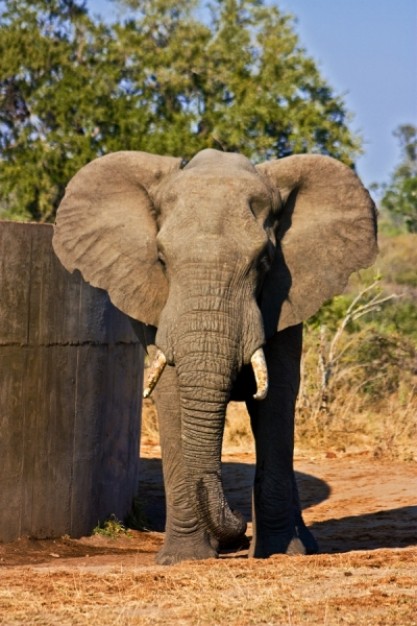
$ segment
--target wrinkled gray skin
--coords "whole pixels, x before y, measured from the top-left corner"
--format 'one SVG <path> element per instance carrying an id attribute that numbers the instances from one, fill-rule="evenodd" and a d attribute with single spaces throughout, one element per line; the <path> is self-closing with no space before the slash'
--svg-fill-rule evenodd
<path id="1" fill-rule="evenodd" d="M 309 553 L 317 551 L 316 541 L 303 523 L 293 469 L 294 409 L 298 389 L 303 320 L 313 314 L 325 300 L 342 291 L 351 272 L 371 264 L 376 254 L 374 205 L 352 170 L 328 157 L 305 155 L 267 162 L 255 168 L 244 156 L 206 150 L 196 155 L 185 167 L 179 159 L 136 152 L 122 152 L 102 157 L 83 168 L 71 181 L 58 213 L 54 237 L 55 251 L 68 270 L 79 269 L 87 281 L 108 291 L 113 302 L 136 321 L 135 328 L 153 358 L 156 345 L 164 354 L 168 363 L 154 391 L 159 417 L 167 511 L 165 542 L 157 561 L 165 565 L 187 559 L 217 557 L 219 546 L 241 540 L 247 525 L 239 513 L 231 510 L 223 493 L 221 477 L 221 451 L 226 405 L 233 398 L 247 403 L 256 444 L 256 473 L 253 494 L 254 535 L 249 554 L 264 558 L 276 553 Z M 269 390 L 264 401 L 252 399 L 257 386 L 249 363 L 254 352 L 263 345 L 269 374 Z"/>

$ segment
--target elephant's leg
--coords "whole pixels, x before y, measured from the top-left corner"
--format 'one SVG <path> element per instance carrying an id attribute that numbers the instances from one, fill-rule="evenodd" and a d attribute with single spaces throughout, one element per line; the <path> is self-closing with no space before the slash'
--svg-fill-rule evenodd
<path id="1" fill-rule="evenodd" d="M 209 534 L 198 519 L 196 504 L 189 492 L 189 484 L 184 468 L 181 441 L 181 415 L 175 368 L 166 366 L 154 394 L 158 413 L 166 503 L 166 527 L 164 544 L 157 557 L 157 562 L 161 564 L 169 564 L 189 559 L 203 559 L 217 556 L 216 544 L 210 539 Z"/>
<path id="2" fill-rule="evenodd" d="M 256 470 L 253 494 L 253 512 L 254 534 L 249 556 L 264 558 L 276 553 L 304 553 L 317 551 L 315 540 L 303 523 L 293 468 L 294 426 L 294 417 L 295 403 L 299 387 L 299 371 L 302 343 L 302 325 L 279 332 L 270 340 L 265 348 L 269 377 L 269 390 L 266 399 L 260 402 L 251 399 L 247 403 L 256 445 Z"/>

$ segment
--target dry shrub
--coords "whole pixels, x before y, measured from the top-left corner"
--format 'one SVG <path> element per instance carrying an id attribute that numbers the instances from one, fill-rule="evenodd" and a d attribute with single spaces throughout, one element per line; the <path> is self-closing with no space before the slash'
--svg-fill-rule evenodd
<path id="1" fill-rule="evenodd" d="M 361 331 L 343 336 L 330 369 L 323 373 L 323 339 L 315 329 L 307 329 L 302 369 L 302 381 L 297 410 L 297 440 L 299 445 L 311 447 L 334 447 L 341 451 L 358 446 L 372 452 L 377 456 L 407 459 L 413 458 L 413 445 L 417 431 L 417 351 L 412 341 L 401 335 L 379 333 L 374 327 L 365 327 Z"/>
<path id="2" fill-rule="evenodd" d="M 250 418 L 247 411 L 245 403 L 241 402 L 233 402 L 229 403 L 226 415 L 226 422 L 224 436 L 224 445 L 228 448 L 237 448 L 244 451 L 252 451 L 254 447 L 253 439 L 250 422 Z"/>

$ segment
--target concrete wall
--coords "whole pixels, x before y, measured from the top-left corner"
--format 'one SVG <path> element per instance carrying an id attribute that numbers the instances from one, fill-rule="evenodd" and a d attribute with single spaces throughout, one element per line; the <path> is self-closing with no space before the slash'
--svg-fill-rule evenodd
<path id="1" fill-rule="evenodd" d="M 128 318 L 112 306 L 105 292 L 88 286 L 77 272 L 71 275 L 61 266 L 52 249 L 52 225 L 0 222 L 0 541 L 6 542 L 25 535 L 42 538 L 68 534 L 75 537 L 89 533 L 96 524 L 114 513 L 121 519 L 128 512 L 137 489 L 143 357 L 142 350 L 132 331 Z"/>

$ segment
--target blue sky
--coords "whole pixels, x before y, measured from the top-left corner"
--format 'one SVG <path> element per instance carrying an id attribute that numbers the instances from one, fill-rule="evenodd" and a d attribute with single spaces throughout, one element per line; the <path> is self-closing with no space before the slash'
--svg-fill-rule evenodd
<path id="1" fill-rule="evenodd" d="M 354 115 L 351 128 L 361 134 L 364 139 L 365 154 L 358 160 L 358 171 L 365 184 L 388 182 L 390 174 L 399 161 L 399 152 L 393 132 L 400 124 L 410 123 L 417 126 L 417 0 L 280 0 L 275 3 L 285 12 L 294 15 L 297 19 L 296 28 L 301 44 L 317 63 L 321 73 L 336 93 L 342 95 L 349 111 Z M 109 0 L 86 0 L 90 11 L 108 17 L 115 15 L 114 4 Z"/>

